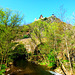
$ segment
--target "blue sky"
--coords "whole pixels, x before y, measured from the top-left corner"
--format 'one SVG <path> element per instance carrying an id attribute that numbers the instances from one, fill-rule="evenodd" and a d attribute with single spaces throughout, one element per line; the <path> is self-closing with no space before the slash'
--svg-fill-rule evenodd
<path id="1" fill-rule="evenodd" d="M 27 23 L 25 24 L 33 22 L 35 19 L 36 18 L 37 18 L 37 20 L 42 13 L 43 17 L 48 17 L 52 15 L 53 14 L 55 14 L 58 18 L 58 15 L 59 11 L 60 13 L 59 8 L 62 4 L 65 10 L 66 8 L 66 18 L 71 19 L 73 14 L 74 11 L 75 13 L 75 0 L 0 0 L 0 7 L 5 8 L 11 8 L 9 9 L 20 11 L 23 15 L 24 13 L 24 19 L 23 23 Z"/>

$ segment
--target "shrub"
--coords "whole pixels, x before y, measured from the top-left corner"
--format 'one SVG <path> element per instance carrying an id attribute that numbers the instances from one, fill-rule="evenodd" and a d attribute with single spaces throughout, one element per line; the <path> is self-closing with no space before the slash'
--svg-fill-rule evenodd
<path id="1" fill-rule="evenodd" d="M 7 70 L 4 69 L 8 68 L 3 64 L 4 65 L 0 65 L 1 68 L 0 75 L 6 75 L 3 73 Z"/>
<path id="2" fill-rule="evenodd" d="M 55 66 L 56 63 L 55 56 L 53 53 L 54 52 L 48 54 L 49 65 L 47 66 L 53 66 L 51 67 Z"/>
<path id="3" fill-rule="evenodd" d="M 44 20 L 47 20 L 47 17 L 45 17 Z"/>
<path id="4" fill-rule="evenodd" d="M 20 44 L 17 46 L 16 47 L 13 51 L 9 52 L 12 54 L 9 56 L 9 60 L 12 61 L 14 60 L 12 59 L 16 59 L 20 56 L 28 55 L 27 54 L 26 47 L 25 49 L 23 44 Z"/>
<path id="5" fill-rule="evenodd" d="M 54 67 L 56 63 L 56 57 L 55 59 L 56 56 L 53 49 L 50 48 L 48 44 L 45 43 L 38 45 L 36 52 L 33 53 L 37 55 L 38 58 L 38 56 L 42 57 L 37 60 L 41 61 L 40 64 L 43 65 L 41 64 L 46 65 L 48 65 L 50 67 Z M 39 52 L 38 53 L 38 51 L 39 51 Z"/>
<path id="6" fill-rule="evenodd" d="M 24 35 L 23 38 L 29 38 L 29 36 L 28 35 Z"/>

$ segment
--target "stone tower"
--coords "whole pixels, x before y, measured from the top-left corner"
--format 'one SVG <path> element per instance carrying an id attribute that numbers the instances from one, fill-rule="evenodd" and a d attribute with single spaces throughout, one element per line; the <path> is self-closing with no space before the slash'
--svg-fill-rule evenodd
<path id="1" fill-rule="evenodd" d="M 43 19 L 43 17 L 44 16 L 40 15 L 39 19 Z"/>

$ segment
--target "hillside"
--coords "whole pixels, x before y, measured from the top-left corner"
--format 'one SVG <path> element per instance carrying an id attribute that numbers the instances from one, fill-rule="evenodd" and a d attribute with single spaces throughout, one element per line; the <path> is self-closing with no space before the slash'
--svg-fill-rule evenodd
<path id="1" fill-rule="evenodd" d="M 75 41 L 74 43 L 75 39 L 75 26 L 73 26 L 70 24 L 66 24 L 66 23 L 61 21 L 60 19 L 53 15 L 51 17 L 43 18 L 42 14 L 40 17 L 40 18 L 32 23 L 28 24 L 29 25 L 18 26 L 19 23 L 19 25 L 21 24 L 17 21 L 22 18 L 18 18 L 16 23 L 16 20 L 13 20 L 14 23 L 12 23 L 12 18 L 9 23 L 5 17 L 9 16 L 7 15 L 7 16 L 5 15 L 4 19 L 7 21 L 3 21 L 1 18 L 2 23 L 1 21 L 0 26 L 0 55 L 1 67 L 3 63 L 5 66 L 9 66 L 10 64 L 10 62 L 14 62 L 16 58 L 16 60 L 23 58 L 23 60 L 25 60 L 33 62 L 37 64 L 47 66 L 47 69 L 50 69 L 56 71 L 59 69 L 60 69 L 62 75 L 63 74 L 69 75 L 69 73 L 73 74 L 75 69 Z M 14 18 L 15 18 L 14 14 L 13 17 Z"/>
<path id="2" fill-rule="evenodd" d="M 75 35 L 74 30 L 75 32 L 74 26 L 70 25 L 72 24 L 67 24 L 64 22 L 63 22 L 58 18 L 54 16 L 50 16 L 52 17 L 44 18 L 43 17 L 39 19 L 38 20 L 33 22 L 34 23 L 29 24 L 30 32 L 30 34 L 32 41 L 36 43 L 37 39 L 36 41 L 36 37 L 40 43 L 35 51 L 38 58 L 38 61 L 42 62 L 39 64 L 48 64 L 46 65 L 51 66 L 55 65 L 55 61 L 57 64 L 58 61 L 61 65 L 63 65 L 62 68 L 65 72 L 65 74 L 69 73 L 69 72 L 71 69 L 71 72 L 75 71 L 72 69 L 75 67 L 74 63 L 75 65 L 75 60 L 74 62 L 75 58 L 74 59 L 75 55 L 74 49 L 75 45 L 74 41 L 75 39 L 74 40 Z M 43 43 L 42 38 L 45 38 L 46 42 L 44 42 Z M 39 54 L 39 58 L 38 56 Z M 56 61 L 54 60 L 58 60 Z M 73 68 L 72 67 L 73 64 Z M 70 66 L 70 70 L 69 69 Z M 55 55 L 52 55 L 53 54 Z"/>

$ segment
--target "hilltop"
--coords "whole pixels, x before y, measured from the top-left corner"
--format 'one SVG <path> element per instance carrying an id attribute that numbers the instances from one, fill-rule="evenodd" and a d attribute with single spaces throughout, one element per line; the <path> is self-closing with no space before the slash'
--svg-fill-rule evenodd
<path id="1" fill-rule="evenodd" d="M 52 22 L 50 23 L 55 22 L 60 22 L 62 21 L 53 14 L 51 15 L 53 16 L 47 17 L 43 17 L 41 14 L 38 20 L 36 19 L 35 17 L 35 21 L 39 21 L 39 20 L 44 21 L 48 22 L 46 23 Z"/>

